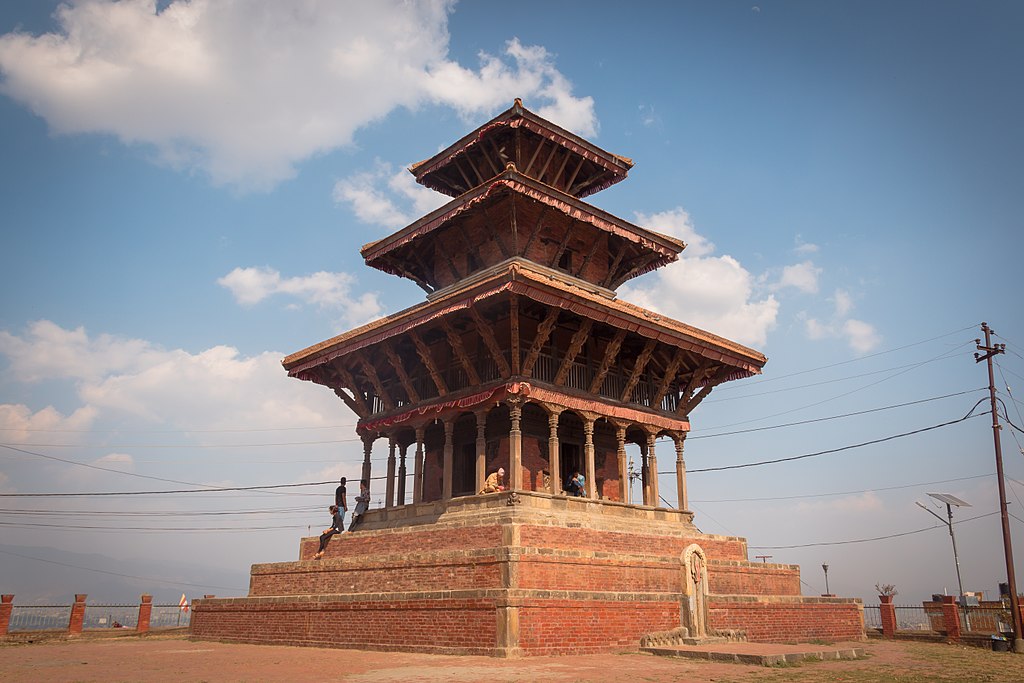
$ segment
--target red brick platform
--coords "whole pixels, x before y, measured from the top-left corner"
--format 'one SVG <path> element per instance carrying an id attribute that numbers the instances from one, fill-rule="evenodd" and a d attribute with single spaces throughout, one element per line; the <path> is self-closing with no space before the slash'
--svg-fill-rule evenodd
<path id="1" fill-rule="evenodd" d="M 192 637 L 241 642 L 502 656 L 594 653 L 637 649 L 642 635 L 679 628 L 686 598 L 682 554 L 696 543 L 707 557 L 708 625 L 711 630 L 743 631 L 749 641 L 854 640 L 863 639 L 863 609 L 858 599 L 800 597 L 798 566 L 747 562 L 745 539 L 702 534 L 691 524 L 691 513 L 530 492 L 503 493 L 371 511 L 358 531 L 332 539 L 323 560 L 311 560 L 317 539 L 302 539 L 298 561 L 253 565 L 248 598 L 195 600 L 191 625 Z"/>

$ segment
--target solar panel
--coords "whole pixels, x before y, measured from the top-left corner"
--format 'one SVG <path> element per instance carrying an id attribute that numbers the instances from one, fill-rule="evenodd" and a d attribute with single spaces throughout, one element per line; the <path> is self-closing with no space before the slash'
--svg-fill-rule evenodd
<path id="1" fill-rule="evenodd" d="M 928 495 L 943 503 L 959 507 L 971 507 L 970 504 L 950 494 L 938 493 L 928 493 Z"/>

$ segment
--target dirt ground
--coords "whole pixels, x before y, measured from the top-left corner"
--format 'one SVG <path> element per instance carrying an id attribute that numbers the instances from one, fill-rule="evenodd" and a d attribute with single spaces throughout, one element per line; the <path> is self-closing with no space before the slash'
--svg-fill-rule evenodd
<path id="1" fill-rule="evenodd" d="M 819 661 L 779 667 L 766 667 L 664 658 L 639 653 L 504 660 L 488 658 L 194 642 L 180 636 L 159 637 L 82 640 L 0 645 L 0 681 L 174 681 L 255 681 L 332 680 L 370 683 L 436 681 L 472 682 L 555 681 L 609 681 L 663 682 L 672 681 L 734 683 L 761 681 L 910 682 L 1024 681 L 1024 656 L 950 645 L 876 640 L 855 644 L 867 651 L 864 658 L 851 661 Z"/>

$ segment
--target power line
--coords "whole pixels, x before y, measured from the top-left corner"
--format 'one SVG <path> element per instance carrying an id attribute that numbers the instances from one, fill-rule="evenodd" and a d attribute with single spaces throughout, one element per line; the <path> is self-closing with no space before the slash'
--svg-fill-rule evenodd
<path id="1" fill-rule="evenodd" d="M 763 502 L 789 500 L 859 494 L 864 493 L 906 489 L 911 488 L 991 477 L 995 473 L 941 480 L 859 490 L 785 496 L 729 499 L 701 500 L 697 499 L 690 502 L 709 503 Z"/>
<path id="2" fill-rule="evenodd" d="M 969 330 L 974 330 L 979 324 L 972 324 L 957 330 L 934 337 L 891 349 L 881 351 L 851 359 L 788 374 L 775 377 L 749 381 L 743 383 L 747 386 L 766 383 L 840 366 L 858 362 L 883 355 L 903 350 L 948 337 Z M 722 387 L 721 389 L 730 388 L 734 387 Z"/>
<path id="3" fill-rule="evenodd" d="M 44 528 L 90 530 L 117 531 L 139 531 L 156 532 L 160 531 L 179 532 L 242 531 L 258 531 L 302 529 L 307 525 L 258 526 L 244 527 L 240 526 L 226 527 L 157 527 L 135 526 L 104 526 L 82 525 L 56 524 L 25 522 L 6 522 L 0 521 L 0 526 L 4 526 L 16 528 L 34 528 L 39 527 Z"/>
<path id="4" fill-rule="evenodd" d="M 739 396 L 729 396 L 722 398 L 707 399 L 701 404 L 718 403 L 755 397 L 782 393 L 809 388 L 871 376 L 919 366 L 918 362 L 867 372 L 800 385 L 755 393 L 744 394 Z M 749 382 L 734 387 L 728 384 L 725 388 L 738 389 L 749 387 Z M 953 356 L 945 356 L 925 362 L 931 362 L 953 358 Z"/>
<path id="5" fill-rule="evenodd" d="M 22 508 L 0 508 L 0 514 L 7 515 L 67 516 L 72 515 L 79 517 L 83 516 L 136 517 L 190 517 L 246 515 L 287 514 L 309 513 L 321 510 L 322 505 L 287 508 L 279 508 L 255 510 L 223 511 L 151 511 L 141 512 L 137 511 L 81 510 L 62 509 L 54 510 L 46 510 Z"/>
<path id="6" fill-rule="evenodd" d="M 912 365 L 901 371 L 878 380 L 840 394 L 812 403 L 769 415 L 724 425 L 712 426 L 705 429 L 721 429 L 755 422 L 796 412 L 821 405 L 859 392 L 895 378 L 910 371 L 958 352 L 962 345 L 973 344 L 973 340 L 964 344 L 959 345 L 953 350 L 944 352 L 938 356 Z"/>
<path id="7" fill-rule="evenodd" d="M 742 464 L 715 467 L 692 469 L 687 472 L 692 473 L 720 471 L 739 469 L 799 460 L 858 448 L 885 442 L 941 428 L 962 422 L 972 417 L 980 416 L 985 414 L 973 415 L 974 410 L 986 399 L 981 399 L 964 417 L 954 420 L 911 431 L 841 447 L 801 455 Z M 658 474 L 672 474 L 669 472 L 658 472 Z"/>
<path id="8" fill-rule="evenodd" d="M 0 444 L 7 447 L 26 446 L 53 448 L 110 449 L 201 449 L 285 447 L 313 445 L 327 445 L 360 441 L 360 437 L 352 437 L 343 439 L 294 442 L 264 443 L 232 444 L 192 444 L 188 445 L 172 444 L 104 444 L 100 445 L 86 444 L 17 443 L 7 444 Z"/>
<path id="9" fill-rule="evenodd" d="M 0 549 L 0 553 L 34 561 L 57 565 L 65 567 L 126 578 L 141 580 L 161 584 L 195 587 L 198 588 L 211 588 L 222 589 L 232 591 L 240 591 L 247 590 L 234 587 L 230 587 L 218 586 L 210 584 L 197 584 L 150 577 L 143 577 L 87 567 L 57 561 L 34 557 Z"/>
<path id="10" fill-rule="evenodd" d="M 773 550 L 842 545 L 865 543 L 908 536 L 940 528 L 948 528 L 944 525 L 933 525 L 933 526 L 922 528 L 916 530 L 868 538 L 847 540 L 830 542 L 819 542 L 803 544 L 772 546 L 761 546 L 751 545 L 747 547 L 750 549 Z M 952 524 L 958 524 L 988 517 L 999 514 L 1000 512 L 997 511 L 956 521 Z"/>
<path id="11" fill-rule="evenodd" d="M 116 429 L 96 430 L 52 429 L 11 427 L 0 427 L 0 431 L 38 432 L 49 433 L 71 433 L 94 434 L 128 433 L 157 434 L 194 434 L 201 433 L 205 434 L 224 433 L 248 433 L 286 431 L 304 431 L 355 428 L 356 424 L 346 424 L 344 425 L 279 427 L 271 428 L 241 428 L 207 429 L 155 430 Z"/>
<path id="12" fill-rule="evenodd" d="M 204 493 L 232 491 L 257 491 L 267 489 L 273 489 L 327 485 L 337 483 L 333 480 L 331 481 L 270 485 L 227 487 L 214 487 L 199 489 L 162 490 L 154 491 L 93 492 L 56 492 L 34 493 L 0 493 L 0 497 L 79 497 L 102 496 L 125 496 L 179 494 Z"/>
<path id="13" fill-rule="evenodd" d="M 985 386 L 977 389 L 958 392 L 935 397 L 859 411 L 837 415 L 769 426 L 711 434 L 703 434 L 686 437 L 690 440 L 748 433 L 821 422 L 866 414 L 915 405 L 958 396 L 985 390 Z"/>

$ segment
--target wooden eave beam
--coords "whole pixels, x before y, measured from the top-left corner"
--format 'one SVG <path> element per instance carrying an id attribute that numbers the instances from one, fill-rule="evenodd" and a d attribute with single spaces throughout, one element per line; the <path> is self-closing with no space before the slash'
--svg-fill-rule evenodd
<path id="1" fill-rule="evenodd" d="M 530 171 L 541 150 L 545 143 L 545 139 L 541 138 L 538 142 L 528 163 L 523 171 L 523 175 L 530 177 Z"/>
<path id="2" fill-rule="evenodd" d="M 494 237 L 496 243 L 504 259 L 510 258 L 511 254 L 501 236 L 501 229 L 491 221 L 486 201 L 482 207 L 482 211 L 487 228 Z M 514 208 L 515 195 L 513 194 L 511 198 L 514 213 Z"/>
<path id="3" fill-rule="evenodd" d="M 682 416 L 688 416 L 691 411 L 712 392 L 715 386 L 723 382 L 728 372 L 728 368 L 722 366 L 714 379 L 709 379 L 697 394 L 691 397 L 684 403 L 681 402 L 677 413 Z"/>
<path id="4" fill-rule="evenodd" d="M 453 277 L 456 282 L 463 279 L 465 277 L 459 271 L 452 257 L 453 249 L 444 248 L 444 246 L 440 244 L 440 239 L 436 240 L 437 247 L 440 247 L 444 255 L 444 259 Z"/>
<path id="5" fill-rule="evenodd" d="M 561 258 L 565 251 L 572 234 L 572 228 L 566 230 L 564 235 L 559 245 L 559 247 L 551 261 L 548 265 L 552 268 L 556 268 Z"/>
<path id="6" fill-rule="evenodd" d="M 462 238 L 467 254 L 472 256 L 473 260 L 479 265 L 483 263 L 478 246 L 473 246 L 465 229 L 464 222 L 463 220 L 456 219 L 456 225 L 459 233 Z M 472 271 L 469 263 L 467 261 L 467 273 Z"/>
<path id="7" fill-rule="evenodd" d="M 597 234 L 595 235 L 590 249 L 576 273 L 575 276 L 582 279 L 585 271 L 594 257 L 601 243 L 601 231 L 596 230 Z"/>
<path id="8" fill-rule="evenodd" d="M 521 253 L 522 256 L 526 256 L 535 239 L 542 229 L 543 220 L 546 214 L 548 209 L 547 205 L 543 205 L 541 209 L 535 225 Z"/>
<path id="9" fill-rule="evenodd" d="M 511 369 L 508 362 L 505 358 L 495 336 L 491 325 L 486 322 L 480 312 L 474 307 L 470 307 L 469 311 L 476 327 L 477 332 L 480 336 L 498 368 L 502 378 L 507 380 L 511 375 Z"/>
<path id="10" fill-rule="evenodd" d="M 657 409 L 666 395 L 673 380 L 677 374 L 682 363 L 685 353 L 682 349 L 677 349 L 673 357 L 666 368 L 661 381 L 651 401 L 651 407 Z"/>
<path id="11" fill-rule="evenodd" d="M 625 240 L 617 240 L 620 244 L 620 246 L 605 278 L 601 284 L 606 288 L 610 286 L 625 254 L 627 247 Z M 609 242 L 609 248 L 611 248 L 611 242 Z"/>
<path id="12" fill-rule="evenodd" d="M 494 175 L 498 175 L 501 171 L 503 164 L 496 164 L 489 154 L 485 145 L 480 145 L 478 148 L 480 156 L 484 158 L 493 171 Z M 500 163 L 500 156 L 498 160 Z M 490 139 L 489 135 L 487 139 Z"/>
<path id="13" fill-rule="evenodd" d="M 480 185 L 484 183 L 485 179 L 479 170 L 474 162 L 470 157 L 468 152 L 462 155 L 466 163 L 474 173 L 474 174 L 478 179 L 477 185 Z"/>
<path id="14" fill-rule="evenodd" d="M 386 263 L 391 264 L 393 269 L 400 272 L 406 277 L 411 280 L 428 294 L 432 293 L 435 289 L 411 268 L 400 264 L 396 265 L 399 261 L 391 256 L 393 254 L 389 254 L 384 257 Z M 414 266 L 419 265 L 422 270 L 423 267 L 422 262 L 417 259 L 410 264 Z M 408 251 L 418 256 L 418 249 L 403 250 L 401 251 Z"/>
<path id="15" fill-rule="evenodd" d="M 581 170 L 583 166 L 586 161 L 586 157 L 581 155 L 579 162 L 576 166 L 573 172 L 566 182 L 564 186 L 564 191 L 566 194 L 570 194 L 570 189 L 573 183 Z"/>
<path id="16" fill-rule="evenodd" d="M 624 266 L 620 269 L 621 271 L 611 283 L 611 288 L 614 289 L 630 278 L 633 273 L 662 258 L 662 254 L 654 251 L 653 253 L 641 254 L 632 259 Z"/>
<path id="17" fill-rule="evenodd" d="M 384 341 L 382 345 L 388 360 L 396 374 L 411 403 L 418 403 L 420 399 L 408 374 L 400 358 L 389 341 Z"/>
<path id="18" fill-rule="evenodd" d="M 429 348 L 417 332 L 413 330 L 408 333 L 416 348 L 418 355 L 435 385 L 439 396 L 443 397 L 448 394 L 448 389 L 441 374 L 438 369 Z"/>
<path id="19" fill-rule="evenodd" d="M 451 324 L 448 318 L 441 318 L 441 324 L 446 334 L 449 343 L 455 355 L 466 374 L 470 385 L 476 386 L 480 384 L 479 376 L 468 355 L 465 350 L 461 337 Z"/>
<path id="20" fill-rule="evenodd" d="M 633 370 L 620 397 L 620 402 L 631 402 L 629 399 L 632 392 L 651 357 L 656 344 L 655 340 L 648 339 L 643 348 L 634 365 Z"/>
<path id="21" fill-rule="evenodd" d="M 578 330 L 574 333 L 562 363 L 557 372 L 554 381 L 555 386 L 561 386 L 565 383 L 573 363 L 580 352 L 593 326 L 593 321 L 588 318 L 583 320 Z"/>
<path id="22" fill-rule="evenodd" d="M 627 333 L 625 329 L 618 329 L 613 337 L 609 342 L 606 348 L 602 361 L 591 385 L 590 390 L 590 394 L 599 394 L 605 378 L 618 354 Z"/>
<path id="23" fill-rule="evenodd" d="M 535 177 L 538 181 L 543 182 L 542 179 L 555 155 L 559 148 L 559 145 L 552 143 L 552 147 L 551 151 L 545 161 L 545 162 L 540 171 Z"/>
<path id="24" fill-rule="evenodd" d="M 375 368 L 361 351 L 352 355 L 357 360 L 374 389 L 384 404 L 385 409 L 389 411 L 394 409 L 396 405 L 393 398 L 383 385 Z"/>
<path id="25" fill-rule="evenodd" d="M 683 414 L 682 409 L 691 398 L 696 387 L 707 375 L 712 363 L 710 359 L 704 358 L 692 373 L 688 381 L 686 386 L 680 394 L 679 408 L 676 413 Z"/>
<path id="26" fill-rule="evenodd" d="M 466 185 L 467 189 L 471 189 L 475 186 L 463 169 L 459 159 L 456 158 L 452 165 L 457 171 L 462 178 Z"/>
<path id="27" fill-rule="evenodd" d="M 526 358 L 523 363 L 522 374 L 525 377 L 531 377 L 533 369 L 544 345 L 548 340 L 557 323 L 560 310 L 557 306 L 553 306 L 548 309 L 546 316 L 538 326 L 537 332 Z"/>
<path id="28" fill-rule="evenodd" d="M 343 388 L 348 389 L 352 394 L 352 400 L 357 405 L 353 409 L 361 418 L 372 414 L 363 394 L 359 389 L 351 373 L 340 363 L 335 363 L 330 365 L 337 374 Z"/>

